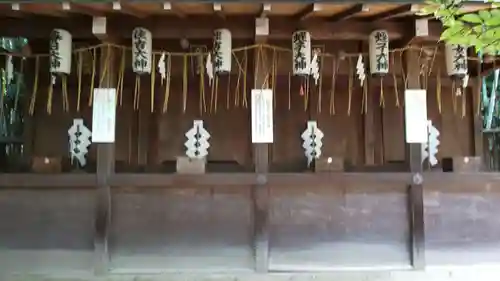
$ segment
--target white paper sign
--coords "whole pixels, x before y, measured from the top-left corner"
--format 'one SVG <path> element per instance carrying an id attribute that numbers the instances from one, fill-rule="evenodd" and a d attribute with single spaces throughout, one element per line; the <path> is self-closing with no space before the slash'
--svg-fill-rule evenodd
<path id="1" fill-rule="evenodd" d="M 251 105 L 252 139 L 252 143 L 273 143 L 273 93 L 271 89 L 252 89 L 251 96 Z"/>
<path id="2" fill-rule="evenodd" d="M 115 142 L 115 134 L 116 112 L 116 89 L 112 88 L 95 88 L 93 96 L 93 107 L 92 130 L 92 143 L 111 143 Z"/>
<path id="3" fill-rule="evenodd" d="M 428 139 L 428 133 L 427 122 L 428 124 L 427 111 L 426 90 L 418 89 L 407 89 L 405 92 L 405 127 L 406 143 L 427 143 Z"/>

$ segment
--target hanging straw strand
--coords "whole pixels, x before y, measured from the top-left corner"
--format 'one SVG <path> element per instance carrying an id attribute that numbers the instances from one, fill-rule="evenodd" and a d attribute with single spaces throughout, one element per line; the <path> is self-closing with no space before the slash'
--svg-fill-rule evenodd
<path id="1" fill-rule="evenodd" d="M 461 114 L 462 119 L 465 117 L 466 113 L 466 89 L 463 89 L 462 96 L 461 94 L 462 108 L 462 116 Z"/>
<path id="2" fill-rule="evenodd" d="M 218 112 L 217 111 L 218 100 L 219 84 L 219 78 L 218 74 L 215 78 L 215 98 L 214 109 L 214 113 Z"/>
<path id="3" fill-rule="evenodd" d="M 168 111 L 168 106 L 170 94 L 171 74 L 171 56 L 169 55 L 167 55 L 167 62 L 166 73 L 167 77 L 166 78 L 164 98 L 163 110 L 163 114 L 164 113 Z"/>
<path id="4" fill-rule="evenodd" d="M 385 103 L 384 90 L 383 81 L 383 77 L 380 77 L 380 97 L 379 106 L 382 106 L 380 107 L 385 108 Z"/>
<path id="5" fill-rule="evenodd" d="M 395 96 L 396 106 L 398 109 L 400 106 L 399 94 L 398 87 L 398 81 L 396 76 L 395 65 L 395 55 L 396 54 L 392 53 L 392 60 L 391 58 L 392 64 L 392 70 L 393 68 L 392 74 L 394 86 L 394 92 Z"/>
<path id="6" fill-rule="evenodd" d="M 19 104 L 20 91 L 21 85 L 21 76 L 24 75 L 24 58 L 21 58 L 20 65 L 20 72 L 17 76 L 17 79 L 16 92 L 14 104 L 14 112 L 17 112 Z"/>
<path id="7" fill-rule="evenodd" d="M 187 107 L 187 103 L 188 85 L 188 76 L 189 78 L 188 71 L 188 56 L 186 55 L 184 56 L 183 57 L 183 112 L 186 112 Z"/>
<path id="8" fill-rule="evenodd" d="M 441 69 L 438 65 L 437 75 L 436 90 L 437 103 L 438 107 L 438 111 L 441 115 L 442 111 L 442 97 L 441 99 L 442 94 L 441 77 Z"/>
<path id="9" fill-rule="evenodd" d="M 323 75 L 321 75 L 323 68 L 323 63 L 324 59 L 322 57 L 320 60 L 319 73 L 320 73 L 319 82 L 318 97 L 317 112 L 320 113 L 321 113 L 322 103 L 322 93 Z"/>
<path id="10" fill-rule="evenodd" d="M 62 88 L 63 106 L 63 110 L 66 112 L 70 111 L 69 110 L 69 101 L 68 92 L 67 81 L 68 77 L 67 75 L 63 75 L 61 80 L 62 82 Z"/>
<path id="11" fill-rule="evenodd" d="M 365 80 L 362 87 L 363 92 L 362 107 L 362 113 L 366 114 L 368 111 L 368 82 Z"/>
<path id="12" fill-rule="evenodd" d="M 90 92 L 89 96 L 88 105 L 89 107 L 92 106 L 93 100 L 93 95 L 95 84 L 96 68 L 97 52 L 97 48 L 95 48 L 93 49 L 92 60 L 92 72 L 91 77 Z"/>
<path id="13" fill-rule="evenodd" d="M 81 96 L 82 85 L 83 65 L 83 53 L 81 52 L 79 52 L 77 56 L 77 81 L 78 85 L 77 96 L 77 112 L 80 112 Z"/>
<path id="14" fill-rule="evenodd" d="M 340 64 L 340 59 L 336 57 L 335 56 L 332 60 L 332 76 L 331 81 L 330 100 L 330 115 L 334 115 L 336 113 L 335 110 L 335 92 L 337 71 L 338 71 Z"/>
<path id="15" fill-rule="evenodd" d="M 125 70 L 126 56 L 126 52 L 125 48 L 122 48 L 121 56 L 120 61 L 119 75 L 118 80 L 118 84 L 117 95 L 119 95 L 119 105 L 122 106 L 123 102 L 123 90 L 124 84 Z"/>
<path id="16" fill-rule="evenodd" d="M 151 90 L 150 103 L 150 112 L 152 113 L 154 112 L 155 94 L 155 85 L 156 71 L 156 67 L 152 67 L 151 80 L 151 86 L 150 92 Z M 152 62 L 154 66 L 155 64 L 155 54 L 153 54 L 152 57 Z"/>
<path id="17" fill-rule="evenodd" d="M 456 114 L 457 107 L 456 94 L 456 89 L 457 91 L 455 80 L 453 80 L 452 83 L 452 89 L 451 93 L 452 99 L 453 109 L 453 113 Z"/>
<path id="18" fill-rule="evenodd" d="M 242 75 L 244 75 L 243 70 L 244 69 L 239 69 L 237 79 L 235 90 L 234 99 L 234 105 L 235 107 L 239 107 L 240 101 L 240 80 Z M 237 62 L 239 65 L 238 59 L 236 56 L 234 56 Z M 241 94 L 243 94 L 243 91 L 241 91 Z M 232 54 L 234 55 L 234 53 Z M 243 97 L 242 98 L 243 100 Z"/>
<path id="19" fill-rule="evenodd" d="M 38 88 L 39 66 L 39 59 L 41 59 L 37 56 L 36 58 L 35 56 L 35 74 L 33 86 L 32 94 L 30 102 L 29 113 L 31 116 L 35 113 L 34 112 L 37 96 Z"/>
<path id="20" fill-rule="evenodd" d="M 352 63 L 351 58 L 348 58 L 349 65 L 348 76 L 348 106 L 347 113 L 349 117 L 351 113 L 352 98 L 353 92 L 353 75 L 354 75 L 352 67 Z"/>
<path id="21" fill-rule="evenodd" d="M 48 88 L 48 92 L 47 105 L 46 109 L 49 116 L 50 115 L 52 114 L 52 110 L 53 94 L 53 85 L 51 81 L 50 84 Z M 51 73 L 50 75 L 52 75 Z M 52 77 L 51 78 L 52 80 Z"/>
<path id="22" fill-rule="evenodd" d="M 228 73 L 226 93 L 226 109 L 229 110 L 230 106 L 230 102 L 231 82 L 231 73 Z"/>
<path id="23" fill-rule="evenodd" d="M 207 111 L 206 104 L 205 84 L 205 69 L 203 65 L 203 63 L 202 63 L 200 64 L 199 65 L 200 84 L 199 95 L 199 104 L 200 116 L 205 112 Z M 201 62 L 203 62 L 203 58 L 201 54 L 200 53 L 201 58 L 200 59 Z"/>
<path id="24" fill-rule="evenodd" d="M 288 110 L 291 110 L 291 72 L 288 72 Z"/>
<path id="25" fill-rule="evenodd" d="M 244 108 L 248 108 L 247 91 L 247 77 L 246 73 L 248 73 L 248 53 L 246 49 L 245 48 L 244 55 L 244 73 L 245 75 L 243 77 L 243 102 L 242 100 L 243 106 Z"/>

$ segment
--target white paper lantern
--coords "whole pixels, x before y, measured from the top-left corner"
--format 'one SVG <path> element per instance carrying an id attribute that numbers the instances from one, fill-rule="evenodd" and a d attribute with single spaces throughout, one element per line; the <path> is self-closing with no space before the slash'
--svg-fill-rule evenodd
<path id="1" fill-rule="evenodd" d="M 62 29 L 54 29 L 50 35 L 50 72 L 54 74 L 70 74 L 71 70 L 72 48 L 72 38 L 71 34 L 67 31 Z"/>
<path id="2" fill-rule="evenodd" d="M 231 71 L 232 55 L 232 39 L 230 31 L 227 29 L 218 29 L 214 32 L 213 55 L 213 65 L 215 73 L 225 73 Z"/>
<path id="3" fill-rule="evenodd" d="M 135 28 L 132 33 L 132 65 L 134 73 L 139 74 L 151 73 L 152 67 L 152 35 L 150 31 L 144 28 Z"/>
<path id="4" fill-rule="evenodd" d="M 461 45 L 457 45 L 447 44 L 445 49 L 446 59 L 446 64 L 447 74 L 450 76 L 463 77 L 468 73 L 467 60 L 467 48 Z"/>
<path id="5" fill-rule="evenodd" d="M 292 36 L 293 61 L 293 75 L 310 75 L 311 49 L 311 37 L 309 31 L 295 31 Z"/>
<path id="6" fill-rule="evenodd" d="M 370 74 L 375 75 L 383 75 L 389 73 L 389 37 L 387 31 L 383 30 L 375 30 L 370 34 L 369 43 Z"/>

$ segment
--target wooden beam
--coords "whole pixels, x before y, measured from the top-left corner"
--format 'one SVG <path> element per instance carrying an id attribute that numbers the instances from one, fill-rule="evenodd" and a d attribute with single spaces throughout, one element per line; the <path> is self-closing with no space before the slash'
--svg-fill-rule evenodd
<path id="1" fill-rule="evenodd" d="M 411 238 L 411 248 L 410 246 L 412 266 L 416 269 L 421 270 L 425 268 L 425 234 L 424 215 L 423 192 L 423 185 L 422 148 L 422 144 L 414 143 L 416 144 L 408 144 L 408 149 L 407 160 L 409 163 L 410 171 L 412 175 L 408 193 L 409 203 L 410 232 Z M 405 59 L 407 75 L 408 89 L 421 89 L 420 81 L 419 77 L 420 73 L 419 52 L 414 50 L 408 50 L 405 54 Z"/>
<path id="2" fill-rule="evenodd" d="M 27 14 L 40 15 L 54 17 L 63 18 L 67 18 L 69 17 L 68 13 L 63 12 L 62 10 L 62 6 L 58 6 L 59 9 L 52 9 L 51 4 L 42 4 L 26 3 L 22 3 L 20 4 L 12 4 L 12 10 L 16 12 L 19 12 Z"/>
<path id="3" fill-rule="evenodd" d="M 256 17 L 266 17 L 271 13 L 272 9 L 272 5 L 268 3 L 263 3 L 260 8 L 259 12 L 257 13 Z"/>
<path id="4" fill-rule="evenodd" d="M 138 188 L 159 188 L 200 187 L 213 188 L 213 186 L 223 186 L 239 188 L 258 184 L 258 180 L 262 180 L 257 173 L 212 173 L 199 175 L 124 173 L 116 173 L 109 177 L 108 184 L 113 187 L 132 186 Z M 412 173 L 406 172 L 352 172 L 346 173 L 267 173 L 267 184 L 276 188 L 294 186 L 332 186 L 337 185 L 348 186 L 370 185 L 374 183 L 391 185 L 400 184 L 403 189 Z M 0 173 L 0 189 L 17 188 L 41 189 L 48 188 L 69 189 L 78 188 L 95 188 L 97 180 L 96 174 L 44 174 L 22 173 L 16 174 Z M 473 191 L 477 191 L 478 185 L 488 185 L 490 189 L 500 188 L 500 175 L 496 173 L 454 173 L 424 172 L 426 185 L 438 186 L 467 187 Z M 453 190 L 460 192 L 461 188 Z"/>
<path id="5" fill-rule="evenodd" d="M 164 2 L 163 5 L 163 10 L 167 11 L 171 11 L 174 14 L 180 18 L 184 18 L 187 16 L 184 13 L 176 9 L 174 10 L 171 2 Z"/>
<path id="6" fill-rule="evenodd" d="M 19 3 L 15 4 L 0 4 L 0 14 L 2 17 L 15 18 L 23 18 L 27 16 L 29 16 L 29 14 L 24 13 L 20 12 L 20 7 Z"/>
<path id="7" fill-rule="evenodd" d="M 0 188 L 31 188 L 35 187 L 42 188 L 80 188 L 85 187 L 94 188 L 97 179 L 95 174 L 37 174 L 30 173 L 26 174 L 0 174 Z"/>
<path id="8" fill-rule="evenodd" d="M 91 6 L 86 6 L 80 5 L 76 3 L 72 3 L 68 1 L 61 3 L 61 7 L 64 12 L 70 13 L 87 15 L 95 17 L 100 17 L 105 16 L 105 13 L 101 11 L 91 8 Z"/>
<path id="9" fill-rule="evenodd" d="M 414 5 L 410 4 L 406 4 L 380 13 L 372 16 L 363 18 L 364 20 L 369 21 L 375 21 L 386 20 L 391 18 L 396 17 L 402 14 L 405 14 L 409 12 L 413 13 L 417 11 L 417 7 Z"/>
<path id="10" fill-rule="evenodd" d="M 221 18 L 225 19 L 225 15 L 223 11 L 222 4 L 218 3 L 214 3 L 213 6 L 213 10 L 216 15 Z"/>
<path id="11" fill-rule="evenodd" d="M 214 28 L 227 27 L 232 33 L 233 39 L 249 39 L 254 37 L 254 18 L 242 17 L 232 17 L 226 16 L 226 19 L 211 16 L 198 16 L 196 20 L 180 19 L 176 16 L 149 17 L 141 20 L 129 17 L 117 16 L 108 19 L 108 33 L 123 38 L 130 38 L 134 28 L 140 26 L 149 29 L 155 39 L 174 39 L 183 38 L 212 39 Z M 400 39 L 412 28 L 412 22 L 392 22 L 388 21 L 369 23 L 351 20 L 338 22 L 327 22 L 313 18 L 300 21 L 300 26 L 310 31 L 312 36 L 318 40 L 367 40 L 371 31 L 375 29 L 386 29 L 392 41 Z M 47 38 L 53 28 L 64 28 L 71 32 L 75 39 L 85 39 L 94 37 L 91 31 L 91 18 L 79 17 L 70 21 L 57 18 L 27 18 L 23 19 L 7 18 L 0 19 L 0 33 L 4 36 L 23 36 L 29 38 Z M 292 33 L 297 29 L 298 22 L 291 18 L 270 18 L 270 32 L 268 38 L 275 40 L 290 40 Z M 429 23 L 429 32 L 435 38 L 439 38 L 442 29 L 440 23 Z"/>
<path id="12" fill-rule="evenodd" d="M 137 10 L 124 3 L 121 3 L 120 1 L 116 1 L 112 3 L 112 7 L 113 11 L 117 11 L 121 13 L 129 15 L 134 17 L 143 19 L 144 18 L 148 16 L 147 14 Z"/>
<path id="13" fill-rule="evenodd" d="M 255 266 L 256 271 L 260 273 L 267 273 L 269 265 L 269 224 L 268 220 L 269 212 L 269 188 L 267 185 L 267 175 L 269 171 L 269 144 L 265 143 L 253 144 L 253 154 L 255 171 L 258 175 L 257 184 L 253 186 L 252 191 L 254 222 L 254 244 Z M 254 55 L 255 65 L 254 72 L 256 87 L 264 87 L 268 80 L 266 77 L 266 71 L 261 70 L 269 68 L 262 63 L 270 63 L 271 61 L 260 56 L 264 54 L 263 50 L 257 50 Z M 259 25 L 268 23 L 260 18 L 255 20 L 255 43 L 265 43 L 267 40 L 269 27 L 263 27 Z M 261 52 L 260 55 L 256 52 Z"/>
<path id="14" fill-rule="evenodd" d="M 309 4 L 301 10 L 299 12 L 292 16 L 294 20 L 303 20 L 310 16 L 316 11 L 320 10 L 321 7 L 317 4 Z"/>
<path id="15" fill-rule="evenodd" d="M 364 10 L 365 8 L 363 4 L 356 4 L 352 6 L 352 7 L 340 12 L 333 15 L 329 18 L 328 17 L 327 21 L 334 22 L 345 20 L 350 18 L 356 14 Z"/>

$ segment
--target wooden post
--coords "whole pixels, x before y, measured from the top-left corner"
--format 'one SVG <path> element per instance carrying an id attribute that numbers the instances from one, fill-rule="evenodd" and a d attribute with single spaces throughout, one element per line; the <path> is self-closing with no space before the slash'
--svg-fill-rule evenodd
<path id="1" fill-rule="evenodd" d="M 366 85 L 361 88 L 362 94 L 363 96 L 364 87 L 367 87 L 366 113 L 363 109 L 362 116 L 363 114 L 363 130 L 364 152 L 364 165 L 371 166 L 375 165 L 375 153 L 376 141 L 375 118 L 375 110 L 379 110 L 378 106 L 375 101 L 377 96 L 371 92 L 371 87 L 375 80 L 376 79 L 372 79 L 369 66 L 370 62 L 368 57 L 364 57 L 363 60 L 366 67 L 366 77 L 364 82 Z M 370 47 L 366 44 L 361 43 L 360 50 L 367 53 Z"/>
<path id="2" fill-rule="evenodd" d="M 411 261 L 414 268 L 420 270 L 425 268 L 425 239 L 423 195 L 423 181 L 422 152 L 421 150 L 422 144 L 408 144 L 408 153 L 407 158 L 412 176 L 411 183 L 409 189 L 409 212 L 410 222 L 411 244 Z M 419 59 L 419 55 L 418 51 L 410 50 L 405 53 L 408 89 L 421 89 L 419 78 L 420 70 Z M 412 106 L 410 105 L 405 103 L 405 106 Z"/>
<path id="3" fill-rule="evenodd" d="M 482 166 L 484 166 L 485 161 L 484 156 L 484 150 L 483 127 L 483 123 L 480 110 L 481 102 L 481 90 L 482 84 L 481 65 L 478 61 L 477 66 L 477 76 L 475 80 L 473 85 L 472 96 L 472 107 L 473 121 L 473 127 L 474 135 L 473 133 L 474 151 L 474 156 L 481 157 Z"/>
<path id="4" fill-rule="evenodd" d="M 32 116 L 30 116 L 29 111 L 30 104 L 31 98 L 31 93 L 33 88 L 33 78 L 29 75 L 24 75 L 24 81 L 26 85 L 27 90 L 30 94 L 24 97 L 24 107 L 20 109 L 23 110 L 24 117 L 23 140 L 23 164 L 28 165 L 31 170 L 31 163 L 34 155 L 34 145 L 35 129 L 37 124 L 35 116 L 38 111 L 35 104 L 35 109 Z M 35 73 L 35 63 L 32 65 L 25 61 L 24 69 L 24 73 Z"/>
<path id="5" fill-rule="evenodd" d="M 110 176 L 114 173 L 115 159 L 115 143 L 99 143 L 97 146 L 97 199 L 95 219 L 94 262 L 94 271 L 95 275 L 103 275 L 107 273 L 109 269 L 109 258 L 108 245 L 109 227 L 111 219 L 111 189 L 108 183 Z M 100 88 L 115 88 L 115 54 L 112 47 L 102 47 L 100 57 L 100 67 L 99 76 L 96 80 Z M 99 35 L 102 41 L 107 42 L 105 20 L 104 22 L 104 34 L 95 31 L 96 36 Z M 106 68 L 107 63 L 107 68 L 106 72 L 102 71 Z"/>
<path id="6" fill-rule="evenodd" d="M 252 191 L 254 222 L 254 244 L 255 268 L 257 272 L 264 273 L 268 271 L 269 259 L 268 255 L 269 247 L 268 211 L 269 199 L 269 189 L 267 185 L 267 174 L 269 170 L 269 144 L 253 144 L 253 154 L 255 169 L 258 178 L 257 185 L 253 186 Z M 261 87 L 266 84 L 265 78 L 268 67 L 262 64 L 269 63 L 269 60 L 261 58 L 259 55 L 265 55 L 266 50 L 255 49 L 254 58 L 255 63 L 254 71 L 256 87 Z M 255 40 L 256 44 L 265 43 L 269 34 L 269 24 L 267 19 L 257 17 L 255 31 Z"/>

